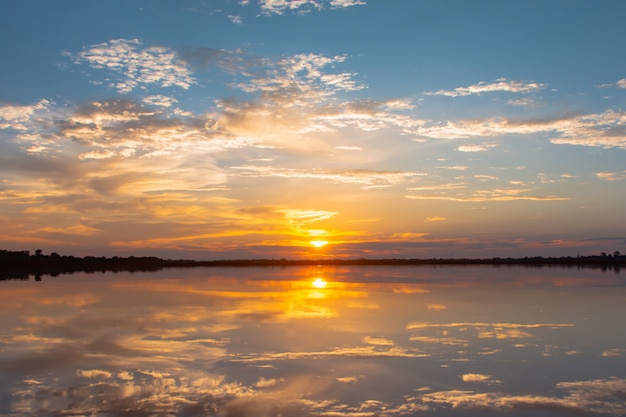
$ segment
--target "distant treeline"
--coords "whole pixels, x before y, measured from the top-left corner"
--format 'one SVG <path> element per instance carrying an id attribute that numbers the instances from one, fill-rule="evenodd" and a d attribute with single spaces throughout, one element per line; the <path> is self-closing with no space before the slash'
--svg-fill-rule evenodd
<path id="1" fill-rule="evenodd" d="M 120 271 L 136 272 L 143 271 L 154 271 L 166 268 L 209 267 L 277 267 L 323 265 L 347 266 L 362 265 L 511 265 L 523 265 L 531 267 L 554 266 L 587 267 L 609 269 L 619 272 L 622 267 L 626 267 L 626 256 L 617 251 L 598 255 L 570 257 L 539 257 L 475 259 L 467 258 L 453 258 L 407 259 L 403 258 L 371 259 L 362 258 L 354 259 L 313 259 L 299 260 L 277 259 L 241 259 L 206 261 L 161 259 L 156 257 L 101 257 L 87 256 L 83 257 L 65 256 L 54 253 L 45 256 L 40 249 L 33 252 L 0 250 L 0 279 L 27 279 L 32 275 L 39 280 L 44 275 L 54 276 L 79 272 L 91 273 L 95 272 Z"/>

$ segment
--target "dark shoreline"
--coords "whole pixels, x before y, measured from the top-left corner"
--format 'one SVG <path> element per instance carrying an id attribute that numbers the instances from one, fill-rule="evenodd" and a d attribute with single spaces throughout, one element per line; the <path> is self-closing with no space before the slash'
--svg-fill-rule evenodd
<path id="1" fill-rule="evenodd" d="M 214 267 L 279 267 L 324 265 L 325 266 L 385 266 L 456 265 L 460 266 L 469 265 L 514 266 L 539 267 L 550 266 L 586 268 L 597 268 L 619 272 L 622 267 L 626 267 L 626 256 L 619 253 L 572 257 L 557 257 L 491 258 L 480 259 L 462 258 L 445 259 L 441 258 L 421 259 L 390 258 L 384 259 L 301 259 L 297 260 L 281 259 L 231 259 L 208 261 L 162 259 L 155 257 L 98 257 L 88 256 L 84 257 L 62 256 L 55 253 L 45 255 L 38 251 L 34 254 L 24 251 L 14 251 L 0 250 L 0 280 L 13 279 L 28 279 L 32 274 L 37 280 L 46 275 L 53 276 L 78 272 L 126 272 L 154 271 L 169 268 Z"/>

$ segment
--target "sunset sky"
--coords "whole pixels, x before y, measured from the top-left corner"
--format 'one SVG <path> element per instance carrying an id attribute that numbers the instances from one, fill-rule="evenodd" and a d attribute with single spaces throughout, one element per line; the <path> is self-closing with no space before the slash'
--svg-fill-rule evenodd
<path id="1" fill-rule="evenodd" d="M 0 6 L 0 219 L 0 248 L 100 256 L 151 255 L 172 258 L 218 259 L 239 258 L 572 256 L 626 250 L 626 33 L 624 1 L 532 0 L 212 0 L 208 1 L 122 0 L 1 1 Z"/>

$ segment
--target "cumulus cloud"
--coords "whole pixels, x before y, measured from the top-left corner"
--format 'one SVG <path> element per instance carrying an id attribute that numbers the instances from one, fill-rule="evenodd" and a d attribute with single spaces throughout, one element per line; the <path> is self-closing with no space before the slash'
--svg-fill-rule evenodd
<path id="1" fill-rule="evenodd" d="M 76 54 L 68 54 L 76 64 L 85 63 L 94 69 L 105 69 L 121 77 L 109 85 L 121 93 L 129 93 L 140 86 L 155 85 L 162 87 L 170 87 L 175 86 L 180 88 L 187 89 L 196 82 L 182 59 L 170 48 L 163 46 L 157 46 L 143 47 L 141 42 L 137 39 L 115 39 L 108 42 L 90 46 L 86 48 L 81 52 Z"/>
<path id="2" fill-rule="evenodd" d="M 340 91 L 353 91 L 365 88 L 354 80 L 355 74 L 347 72 L 341 73 L 332 73 L 324 72 L 324 68 L 344 62 L 348 58 L 344 55 L 330 56 L 310 53 L 308 54 L 299 54 L 282 58 L 274 62 L 264 60 L 259 63 L 266 65 L 266 69 L 257 68 L 257 72 L 248 83 L 241 83 L 237 86 L 247 92 L 260 92 L 264 95 L 276 99 L 288 97 L 284 95 L 288 93 L 299 99 L 293 105 L 305 106 L 309 104 L 302 101 L 308 99 L 323 99 Z"/>
<path id="3" fill-rule="evenodd" d="M 452 90 L 439 90 L 435 92 L 426 92 L 425 95 L 439 95 L 451 97 L 469 96 L 470 95 L 495 92 L 523 93 L 524 94 L 539 91 L 545 88 L 546 84 L 524 82 L 520 81 L 509 80 L 505 78 L 501 78 L 491 82 L 486 82 L 482 81 L 476 84 L 465 87 L 458 87 Z"/>
<path id="4" fill-rule="evenodd" d="M 28 130 L 31 121 L 40 114 L 49 111 L 54 103 L 46 99 L 42 99 L 35 103 L 30 105 L 20 105 L 0 104 L 0 129 L 12 129 L 20 131 Z"/>

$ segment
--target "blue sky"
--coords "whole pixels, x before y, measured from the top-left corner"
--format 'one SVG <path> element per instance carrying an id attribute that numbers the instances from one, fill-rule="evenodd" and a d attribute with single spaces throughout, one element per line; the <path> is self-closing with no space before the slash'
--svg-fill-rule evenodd
<path id="1" fill-rule="evenodd" d="M 626 60 L 621 50 L 626 31 L 622 22 L 626 7 L 622 1 L 371 1 L 367 0 L 133 1 L 5 1 L 0 7 L 3 65 L 0 69 L 0 236 L 2 247 L 81 254 L 135 253 L 202 258 L 245 257 L 407 257 L 572 255 L 623 250 L 626 234 L 623 220 L 626 135 Z"/>

